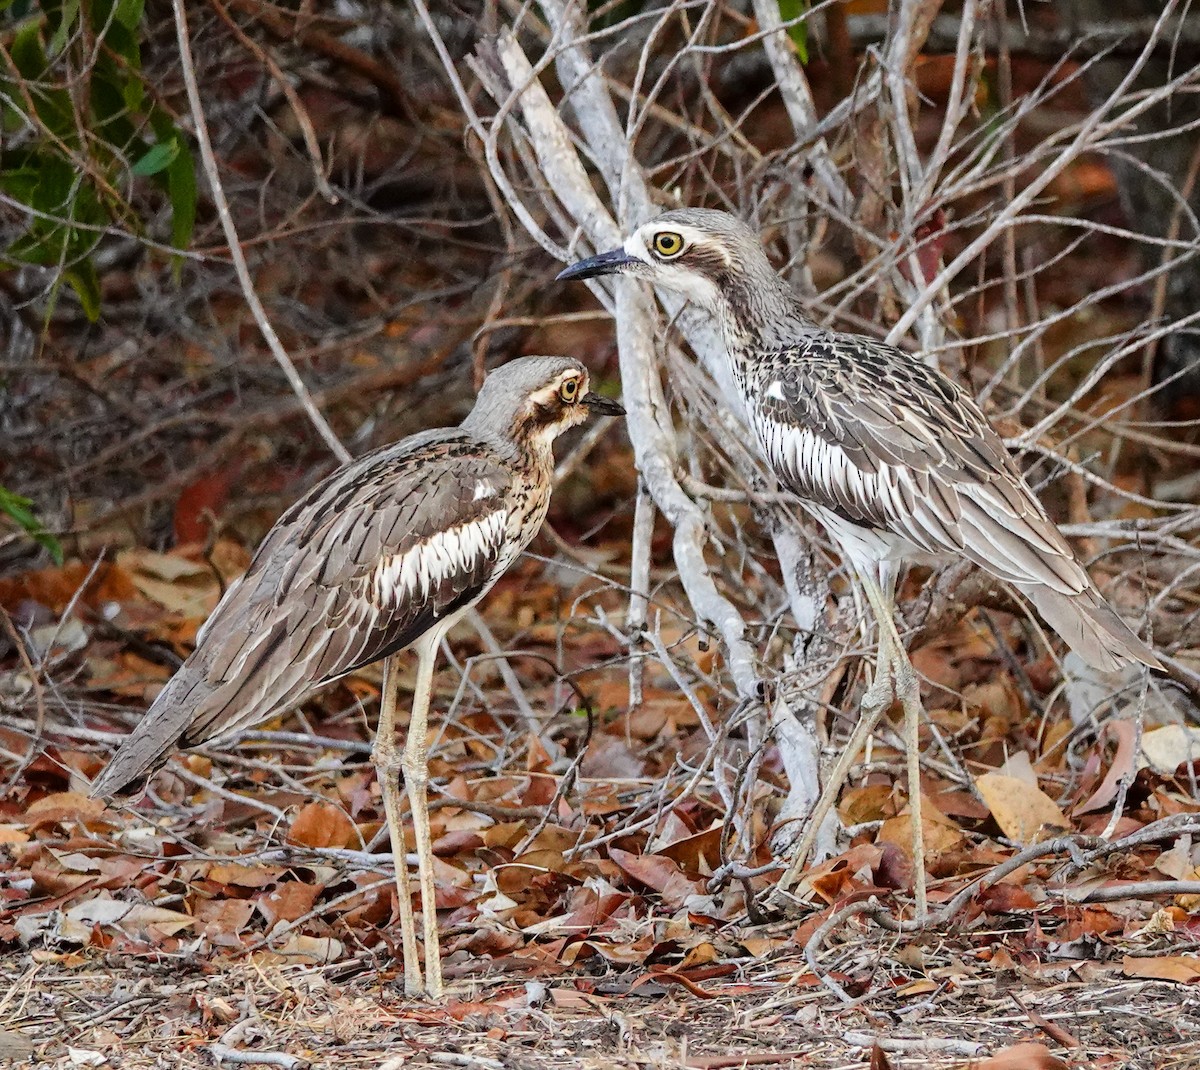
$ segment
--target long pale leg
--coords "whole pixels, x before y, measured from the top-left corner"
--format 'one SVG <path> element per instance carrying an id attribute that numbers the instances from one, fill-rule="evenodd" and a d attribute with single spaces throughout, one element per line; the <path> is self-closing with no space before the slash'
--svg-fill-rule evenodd
<path id="1" fill-rule="evenodd" d="M 427 633 L 417 644 L 418 667 L 407 739 L 401 761 L 410 805 L 419 865 L 425 957 L 426 993 L 432 999 L 440 998 L 443 988 L 437 915 L 433 857 L 427 800 L 428 717 L 434 666 L 441 640 L 447 628 L 444 624 Z"/>
<path id="2" fill-rule="evenodd" d="M 384 660 L 381 705 L 378 728 L 372 757 L 383 798 L 394 862 L 394 868 L 401 925 L 405 978 L 405 993 L 413 997 L 423 991 L 422 975 L 418 949 L 407 860 L 407 849 L 403 831 L 399 777 L 402 765 L 396 745 L 396 714 L 398 687 L 398 675 L 395 656 Z"/>
<path id="3" fill-rule="evenodd" d="M 785 892 L 792 887 L 803 869 L 822 824 L 833 806 L 850 771 L 882 715 L 890 705 L 894 693 L 882 656 L 876 666 L 873 682 L 863 696 L 860 706 L 860 717 L 853 733 L 829 774 L 819 798 L 807 820 L 805 832 L 795 850 L 792 861 L 777 886 L 778 891 Z"/>
<path id="4" fill-rule="evenodd" d="M 915 919 L 923 922 L 927 915 L 926 862 L 920 781 L 920 749 L 919 732 L 922 713 L 918 678 L 895 626 L 894 615 L 895 598 L 893 577 L 882 569 L 881 582 L 876 582 L 873 577 L 862 577 L 864 589 L 875 613 L 880 627 L 880 659 L 882 664 L 885 648 L 890 663 L 889 670 L 895 682 L 895 693 L 904 711 L 904 741 L 907 763 L 908 795 L 914 875 Z"/>
<path id="5" fill-rule="evenodd" d="M 891 660 L 884 648 L 891 635 L 881 630 L 879 651 L 874 670 L 872 683 L 863 696 L 860 705 L 860 716 L 854 731 L 828 775 L 822 792 L 808 819 L 805 832 L 796 849 L 791 864 L 778 885 L 778 891 L 787 891 L 799 877 L 825 818 L 833 806 L 850 772 L 884 712 L 889 708 L 894 695 L 890 671 Z"/>

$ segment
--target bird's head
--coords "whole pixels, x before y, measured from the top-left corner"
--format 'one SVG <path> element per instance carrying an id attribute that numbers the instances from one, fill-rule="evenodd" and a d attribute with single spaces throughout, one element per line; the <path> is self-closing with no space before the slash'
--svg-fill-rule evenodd
<path id="1" fill-rule="evenodd" d="M 566 357 L 536 356 L 515 359 L 491 372 L 485 380 L 472 411 L 462 425 L 467 428 L 495 434 L 534 446 L 548 448 L 558 435 L 596 415 L 619 416 L 625 412 L 618 402 L 592 391 L 588 370 L 580 361 Z"/>
<path id="2" fill-rule="evenodd" d="M 557 279 L 585 279 L 614 274 L 629 274 L 685 296 L 693 303 L 719 316 L 728 305 L 736 315 L 743 311 L 738 307 L 755 288 L 768 291 L 778 286 L 778 277 L 764 253 L 759 237 L 746 224 L 724 211 L 692 208 L 668 211 L 634 230 L 621 247 L 575 263 L 560 273 Z"/>

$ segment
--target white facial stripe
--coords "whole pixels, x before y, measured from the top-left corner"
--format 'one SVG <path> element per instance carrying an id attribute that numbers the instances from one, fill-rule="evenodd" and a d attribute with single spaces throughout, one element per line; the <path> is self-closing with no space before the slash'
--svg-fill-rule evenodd
<path id="1" fill-rule="evenodd" d="M 379 605 L 394 605 L 412 597 L 427 598 L 445 577 L 474 570 L 502 540 L 509 514 L 504 510 L 498 510 L 478 520 L 435 533 L 407 550 L 382 561 L 375 571 L 373 584 L 375 599 Z M 496 490 L 481 480 L 476 486 L 476 497 L 480 486 L 488 486 L 493 495 Z"/>
<path id="2" fill-rule="evenodd" d="M 662 258 L 655 256 L 649 252 L 649 243 L 658 232 L 665 231 L 678 234 L 683 239 L 685 249 L 697 245 L 701 245 L 708 249 L 716 249 L 728 265 L 729 255 L 720 243 L 713 243 L 705 232 L 689 225 L 680 223 L 653 221 L 639 228 L 626 242 L 624 248 L 626 253 L 651 264 L 669 264 L 674 257 Z"/>
<path id="3" fill-rule="evenodd" d="M 648 252 L 645 240 L 645 232 L 648 228 L 644 227 L 634 232 L 624 243 L 624 250 L 627 255 L 635 257 L 648 264 L 656 263 Z"/>

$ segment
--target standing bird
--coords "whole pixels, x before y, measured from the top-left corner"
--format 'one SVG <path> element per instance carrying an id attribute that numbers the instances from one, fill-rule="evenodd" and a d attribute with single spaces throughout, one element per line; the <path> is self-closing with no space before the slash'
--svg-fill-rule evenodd
<path id="1" fill-rule="evenodd" d="M 264 538 L 246 573 L 231 585 L 198 635 L 195 649 L 90 788 L 92 796 L 110 796 L 155 770 L 176 747 L 191 747 L 288 712 L 323 686 L 385 658 L 379 729 L 372 754 L 382 791 L 392 846 L 402 928 L 406 993 L 439 997 L 442 991 L 432 850 L 426 798 L 428 713 L 434 663 L 442 639 L 456 620 L 492 588 L 540 528 L 550 501 L 555 437 L 593 415 L 623 415 L 621 405 L 590 391 L 588 372 L 579 361 L 560 356 L 517 359 L 488 375 L 471 412 L 458 428 L 428 430 L 374 451 L 332 473 L 287 511 Z M 402 769 L 410 803 L 419 867 L 427 977 L 422 987 L 397 780 Z M 401 757 L 395 744 L 397 675 L 393 656 L 412 645 L 419 657 L 406 743 Z"/>
<path id="2" fill-rule="evenodd" d="M 827 529 L 870 602 L 880 630 L 878 663 L 872 684 L 863 697 L 860 722 L 811 815 L 808 830 L 780 887 L 786 891 L 799 873 L 820 824 L 874 725 L 895 696 L 904 708 L 918 918 L 927 913 L 919 780 L 919 682 L 894 624 L 895 579 L 902 561 L 915 555 L 959 555 L 1028 596 L 1045 619 L 1087 663 L 1106 671 L 1132 661 L 1160 670 L 1160 661 L 1103 599 L 1011 459 L 1003 443 L 971 396 L 945 375 L 899 349 L 865 337 L 834 332 L 816 325 L 768 259 L 757 236 L 742 222 L 721 210 L 683 209 L 668 212 L 639 227 L 621 247 L 569 266 L 558 278 L 578 280 L 622 272 L 681 294 L 716 318 L 745 410 L 762 452 L 782 482 Z"/>

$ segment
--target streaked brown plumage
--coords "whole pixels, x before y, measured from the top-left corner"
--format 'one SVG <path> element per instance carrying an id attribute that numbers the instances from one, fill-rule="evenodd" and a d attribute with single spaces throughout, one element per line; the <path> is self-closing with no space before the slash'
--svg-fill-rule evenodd
<path id="1" fill-rule="evenodd" d="M 684 209 L 665 213 L 636 231 L 622 249 L 568 268 L 562 277 L 586 277 L 620 271 L 683 293 L 714 316 L 722 330 L 742 398 L 764 454 L 783 480 L 826 524 L 856 568 L 868 570 L 918 554 L 960 554 L 1030 596 L 1046 619 L 1088 663 L 1107 671 L 1130 659 L 1160 669 L 1158 658 L 1105 603 L 1013 463 L 1003 442 L 972 398 L 946 375 L 899 349 L 865 337 L 837 333 L 817 326 L 770 264 L 757 237 L 743 223 L 723 211 Z M 679 234 L 683 248 L 666 259 L 652 251 L 657 235 Z"/>
<path id="2" fill-rule="evenodd" d="M 246 573 L 232 584 L 197 636 L 197 647 L 93 786 L 93 794 L 110 795 L 167 759 L 174 747 L 190 747 L 261 722 L 298 706 L 317 690 L 360 668 L 406 648 L 437 620 L 480 598 L 509 562 L 500 559 L 508 536 L 506 523 L 472 561 L 438 578 L 425 597 L 395 597 L 397 590 L 380 590 L 376 581 L 389 558 L 402 557 L 441 530 L 486 520 L 490 515 L 505 518 L 517 475 L 495 445 L 462 429 L 428 431 L 371 452 L 325 478 L 285 512 L 260 545 Z M 487 480 L 497 493 L 478 502 L 472 499 L 478 481 Z M 534 488 L 546 481 L 527 476 Z M 548 486 L 538 497 L 548 502 Z"/>
<path id="3" fill-rule="evenodd" d="M 1003 443 L 973 399 L 947 376 L 894 346 L 818 327 L 770 264 L 755 233 L 726 212 L 686 208 L 665 213 L 634 231 L 621 248 L 568 267 L 560 279 L 625 273 L 681 293 L 713 316 L 721 329 L 744 407 L 762 452 L 782 481 L 829 530 L 873 605 L 881 630 L 879 672 L 863 703 L 860 743 L 890 699 L 889 672 L 906 711 L 914 843 L 920 840 L 917 734 L 920 690 L 893 623 L 895 574 L 902 561 L 917 555 L 959 555 L 1027 594 L 1050 624 L 1086 662 L 1108 671 L 1130 661 L 1161 669 L 1157 656 L 1109 607 L 1017 469 Z M 828 787 L 809 827 L 813 829 L 831 800 Z M 924 874 L 917 873 L 918 913 L 924 913 Z M 853 739 L 846 767 L 856 755 Z"/>
<path id="4" fill-rule="evenodd" d="M 335 471 L 290 507 L 265 537 L 245 575 L 232 584 L 198 635 L 196 648 L 92 785 L 92 796 L 111 796 L 159 766 L 177 746 L 194 746 L 295 708 L 317 690 L 361 667 L 416 645 L 421 661 L 404 765 L 422 864 L 429 994 L 440 993 L 430 856 L 426 897 L 427 826 L 420 828 L 424 803 L 425 720 L 432 663 L 443 635 L 463 612 L 482 598 L 528 543 L 542 523 L 550 499 L 554 438 L 594 413 L 619 414 L 621 406 L 589 391 L 587 370 L 572 358 L 538 357 L 516 360 L 489 375 L 473 410 L 460 427 L 423 432 L 377 450 Z M 394 691 L 386 684 L 375 757 L 388 808 L 403 914 L 407 893 L 394 741 Z M 406 978 L 411 989 L 421 986 L 414 935 L 406 932 Z"/>

